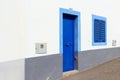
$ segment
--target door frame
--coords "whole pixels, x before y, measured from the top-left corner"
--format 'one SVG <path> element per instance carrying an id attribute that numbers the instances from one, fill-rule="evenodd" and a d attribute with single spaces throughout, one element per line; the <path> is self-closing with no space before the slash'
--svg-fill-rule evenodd
<path id="1" fill-rule="evenodd" d="M 66 14 L 68 14 L 77 16 L 75 19 L 75 26 L 74 24 L 75 28 L 75 32 L 74 35 L 75 33 L 74 38 L 74 55 L 76 55 L 76 53 L 80 52 L 81 48 L 81 31 L 80 33 L 81 29 L 80 18 L 80 12 L 71 10 L 69 9 L 60 8 L 60 9 L 59 13 L 60 12 L 59 18 L 60 16 L 60 25 L 59 29 L 60 27 L 59 31 L 60 29 L 59 34 L 59 39 L 60 37 L 59 46 L 60 54 L 63 54 L 63 13 Z"/>

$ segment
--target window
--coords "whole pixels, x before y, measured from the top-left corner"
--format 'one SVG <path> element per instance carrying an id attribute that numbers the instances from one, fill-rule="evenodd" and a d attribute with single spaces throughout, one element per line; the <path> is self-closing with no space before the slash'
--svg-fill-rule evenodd
<path id="1" fill-rule="evenodd" d="M 107 44 L 106 41 L 106 18 L 104 17 L 93 15 L 92 16 L 92 22 L 93 32 L 92 30 L 93 34 L 93 38 L 92 43 L 93 46 L 100 45 L 106 45 Z"/>

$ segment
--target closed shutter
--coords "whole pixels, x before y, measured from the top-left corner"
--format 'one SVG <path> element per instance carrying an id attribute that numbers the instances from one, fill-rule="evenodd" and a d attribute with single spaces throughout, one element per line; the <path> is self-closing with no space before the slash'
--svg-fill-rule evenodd
<path id="1" fill-rule="evenodd" d="M 105 38 L 105 21 L 104 20 L 94 19 L 94 42 L 105 42 L 106 41 Z"/>

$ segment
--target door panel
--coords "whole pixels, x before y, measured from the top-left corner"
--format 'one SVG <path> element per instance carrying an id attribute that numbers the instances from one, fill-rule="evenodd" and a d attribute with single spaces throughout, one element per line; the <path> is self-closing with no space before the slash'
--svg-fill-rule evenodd
<path id="1" fill-rule="evenodd" d="M 75 16 L 67 14 L 63 14 L 63 71 L 66 72 L 64 71 L 74 70 L 74 30 Z"/>

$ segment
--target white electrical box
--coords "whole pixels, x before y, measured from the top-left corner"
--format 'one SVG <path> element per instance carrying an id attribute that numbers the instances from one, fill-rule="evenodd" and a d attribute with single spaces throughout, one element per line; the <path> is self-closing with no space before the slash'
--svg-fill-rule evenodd
<path id="1" fill-rule="evenodd" d="M 47 43 L 36 43 L 35 46 L 36 54 L 48 53 L 47 52 Z"/>
<path id="2" fill-rule="evenodd" d="M 116 40 L 112 40 L 112 46 L 116 46 L 117 41 Z"/>

